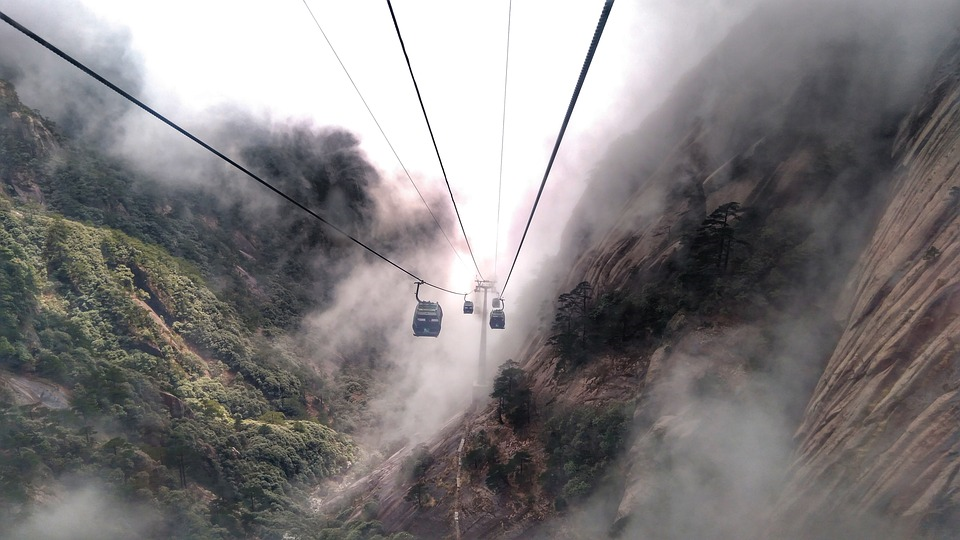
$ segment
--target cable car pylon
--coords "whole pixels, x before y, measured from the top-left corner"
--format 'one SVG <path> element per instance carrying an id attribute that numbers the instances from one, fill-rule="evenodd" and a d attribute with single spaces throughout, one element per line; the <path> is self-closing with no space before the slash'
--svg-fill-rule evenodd
<path id="1" fill-rule="evenodd" d="M 496 282 L 492 280 L 477 279 L 474 292 L 483 292 L 483 298 L 481 304 L 481 319 L 480 340 L 478 360 L 477 382 L 475 384 L 475 399 L 482 399 L 485 397 L 487 386 L 485 382 L 487 378 L 486 358 L 487 348 L 487 337 L 488 305 L 488 292 L 492 291 L 496 292 Z"/>

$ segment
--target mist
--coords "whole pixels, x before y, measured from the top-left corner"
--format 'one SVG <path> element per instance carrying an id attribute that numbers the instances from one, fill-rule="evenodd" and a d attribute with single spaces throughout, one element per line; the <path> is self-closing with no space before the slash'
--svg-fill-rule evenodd
<path id="1" fill-rule="evenodd" d="M 0 538 L 7 540 L 43 539 L 48 540 L 84 540 L 91 539 L 116 540 L 151 536 L 162 522 L 156 510 L 143 506 L 126 503 L 95 482 L 74 480 L 67 482 L 67 487 L 36 508 L 28 518 L 18 523 L 5 523 L 0 532 Z"/>
<path id="2" fill-rule="evenodd" d="M 564 292 L 583 279 L 596 278 L 604 287 L 634 290 L 657 278 L 658 266 L 674 248 L 675 227 L 650 233 L 664 214 L 689 212 L 698 221 L 720 204 L 734 199 L 776 218 L 789 215 L 811 224 L 804 278 L 790 285 L 795 304 L 766 306 L 751 326 L 717 324 L 697 318 L 682 331 L 670 334 L 650 359 L 645 388 L 639 391 L 632 443 L 620 466 L 627 476 L 625 487 L 608 486 L 548 533 L 554 537 L 585 538 L 611 534 L 623 538 L 789 538 L 794 539 L 904 537 L 890 519 L 838 501 L 822 515 L 800 516 L 778 514 L 797 455 L 794 434 L 850 309 L 842 288 L 885 204 L 895 165 L 891 156 L 899 123 L 919 101 L 938 57 L 957 36 L 958 4 L 936 0 L 907 5 L 897 2 L 764 2 L 674 87 L 663 106 L 644 117 L 640 128 L 619 138 L 599 160 L 567 226 L 558 266 L 574 265 L 559 281 Z M 829 173 L 830 183 L 790 177 L 791 153 L 811 145 L 835 145 L 850 150 L 848 163 Z M 590 253 L 608 256 L 619 239 L 635 237 L 649 251 L 624 255 L 637 258 L 631 281 L 605 273 L 616 259 L 597 261 Z M 746 156 L 760 172 L 730 173 L 729 162 Z M 687 208 L 678 203 L 681 191 L 695 201 Z"/>
<path id="3" fill-rule="evenodd" d="M 28 96 L 31 105 L 56 122 L 65 135 L 99 141 L 105 146 L 119 142 L 127 135 L 118 122 L 129 113 L 131 106 L 121 98 L 105 90 L 101 84 L 68 64 L 30 39 L 5 24 L 0 36 L 0 76 L 14 84 L 21 95 Z M 28 28 L 43 27 L 48 41 L 74 54 L 76 58 L 135 96 L 141 91 L 144 80 L 142 60 L 131 48 L 131 35 L 127 29 L 106 23 L 75 0 L 58 0 L 44 3 L 43 9 L 37 9 L 37 3 L 26 0 L 15 0 L 5 3 L 3 10 L 10 16 Z"/>

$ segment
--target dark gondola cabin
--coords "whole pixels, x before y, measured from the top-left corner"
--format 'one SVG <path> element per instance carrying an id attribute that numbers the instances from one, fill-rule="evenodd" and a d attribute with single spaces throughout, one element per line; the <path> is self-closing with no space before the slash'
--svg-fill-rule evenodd
<path id="1" fill-rule="evenodd" d="M 474 313 L 474 304 L 472 301 L 466 300 L 463 305 L 463 313 L 466 314 L 470 314 Z"/>
<path id="2" fill-rule="evenodd" d="M 427 301 L 419 301 L 414 314 L 412 327 L 415 336 L 436 337 L 440 334 L 443 313 L 439 303 Z"/>
<path id="3" fill-rule="evenodd" d="M 491 313 L 489 322 L 490 328 L 495 329 L 505 329 L 505 312 L 501 309 L 494 309 Z"/>

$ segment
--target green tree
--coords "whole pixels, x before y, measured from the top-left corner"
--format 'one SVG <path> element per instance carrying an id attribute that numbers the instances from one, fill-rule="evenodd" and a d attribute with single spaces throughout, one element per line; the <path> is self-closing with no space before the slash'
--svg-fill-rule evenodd
<path id="1" fill-rule="evenodd" d="M 582 281 L 569 292 L 561 294 L 558 298 L 554 321 L 551 327 L 551 335 L 547 343 L 553 346 L 563 362 L 558 364 L 559 369 L 568 364 L 576 367 L 586 361 L 586 352 L 590 344 L 590 335 L 589 331 L 593 292 L 592 285 L 587 281 Z"/>
<path id="2" fill-rule="evenodd" d="M 422 507 L 424 503 L 424 498 L 428 496 L 429 491 L 426 485 L 423 481 L 416 481 L 407 491 L 404 497 L 404 500 L 415 503 L 418 508 Z"/>
<path id="3" fill-rule="evenodd" d="M 562 354 L 568 353 L 578 348 L 582 348 L 586 345 L 587 333 L 587 321 L 592 293 L 592 285 L 586 281 L 582 281 L 568 293 L 561 294 L 558 298 L 555 319 L 552 328 L 552 334 L 549 343 L 556 345 Z"/>
<path id="4" fill-rule="evenodd" d="M 627 425 L 627 416 L 624 410 L 618 407 L 599 408 L 581 407 L 553 414 L 544 425 L 544 447 L 546 454 L 546 469 L 539 479 L 546 492 L 558 497 L 557 502 L 570 503 L 585 497 L 600 483 L 604 470 L 624 447 Z"/>
<path id="5" fill-rule="evenodd" d="M 477 471 L 490 464 L 496 463 L 497 459 L 497 449 L 492 444 L 487 434 L 484 430 L 480 430 L 471 437 L 470 447 L 464 455 L 463 459 L 465 464 L 471 469 Z"/>
<path id="6" fill-rule="evenodd" d="M 36 288 L 30 268 L 23 264 L 12 250 L 0 246 L 0 338 L 15 340 L 21 336 L 23 327 L 27 319 L 35 310 L 35 300 Z"/>
<path id="7" fill-rule="evenodd" d="M 434 463 L 434 459 L 426 445 L 421 443 L 413 451 L 403 462 L 401 466 L 401 473 L 402 477 L 405 481 L 414 480 L 418 481 L 424 477 L 428 469 Z"/>
<path id="8" fill-rule="evenodd" d="M 488 473 L 485 479 L 485 483 L 493 492 L 502 492 L 509 488 L 509 478 L 514 468 L 512 463 L 508 462 L 503 464 L 499 463 L 491 465 L 488 470 Z"/>
<path id="9" fill-rule="evenodd" d="M 500 423 L 504 423 L 503 417 L 505 413 L 513 429 L 519 429 L 529 424 L 532 394 L 529 388 L 525 371 L 520 368 L 518 363 L 511 359 L 507 361 L 499 367 L 498 374 L 494 380 L 493 391 L 490 396 L 498 400 L 498 419 Z"/>
<path id="10" fill-rule="evenodd" d="M 58 215 L 50 224 L 47 228 L 44 249 L 44 255 L 50 275 L 58 278 L 65 277 L 61 272 L 61 268 L 70 259 L 70 247 L 68 242 L 70 234 L 69 230 L 64 219 Z"/>
<path id="11" fill-rule="evenodd" d="M 513 469 L 515 478 L 519 484 L 526 484 L 533 475 L 533 456 L 528 452 L 524 450 L 518 450 L 509 461 Z"/>
<path id="12" fill-rule="evenodd" d="M 695 232 L 690 241 L 690 252 L 697 272 L 706 275 L 722 275 L 726 273 L 729 267 L 730 256 L 735 243 L 743 243 L 736 238 L 736 226 L 740 222 L 743 211 L 738 202 L 729 202 L 718 207 L 704 220 Z"/>

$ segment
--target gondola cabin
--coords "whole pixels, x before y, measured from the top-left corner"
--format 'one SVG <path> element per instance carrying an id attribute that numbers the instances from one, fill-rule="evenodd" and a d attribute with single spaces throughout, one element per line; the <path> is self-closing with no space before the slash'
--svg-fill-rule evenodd
<path id="1" fill-rule="evenodd" d="M 502 300 L 499 298 L 494 298 L 493 301 L 493 308 L 496 309 L 502 309 Z"/>
<path id="2" fill-rule="evenodd" d="M 463 305 L 463 313 L 466 314 L 470 314 L 474 313 L 474 304 L 472 301 L 466 300 Z"/>
<path id="3" fill-rule="evenodd" d="M 501 309 L 494 309 L 491 313 L 489 322 L 490 328 L 495 329 L 505 329 L 505 312 Z"/>
<path id="4" fill-rule="evenodd" d="M 412 327 L 415 336 L 422 337 L 437 337 L 440 333 L 443 313 L 440 304 L 436 302 L 424 301 L 419 301 L 414 314 Z"/>

